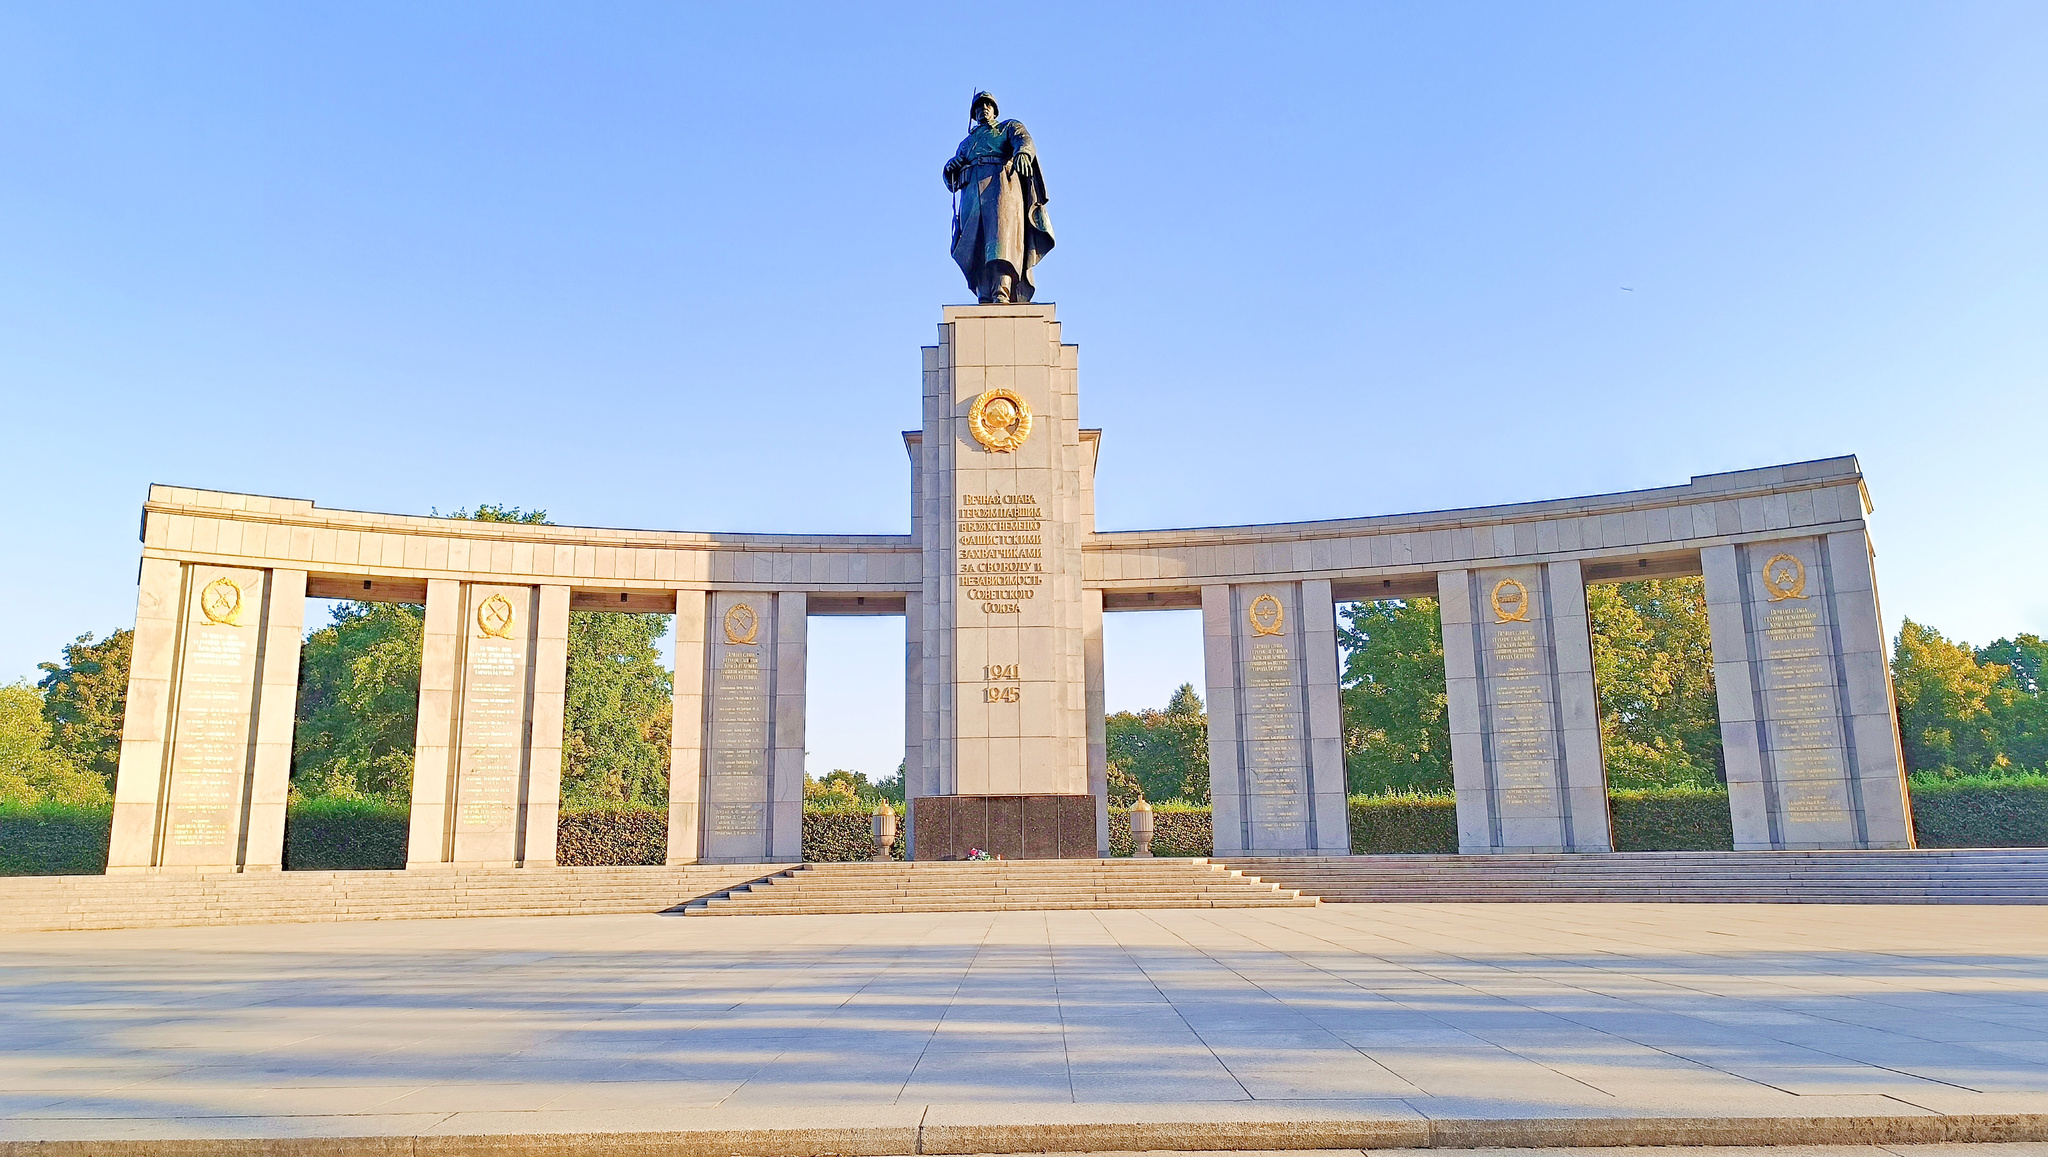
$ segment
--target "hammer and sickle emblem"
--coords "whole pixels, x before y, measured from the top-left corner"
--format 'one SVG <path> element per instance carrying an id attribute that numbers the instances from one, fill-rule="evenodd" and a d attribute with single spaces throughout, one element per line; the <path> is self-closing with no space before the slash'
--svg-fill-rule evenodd
<path id="1" fill-rule="evenodd" d="M 1271 594 L 1264 594 L 1255 598 L 1248 609 L 1248 618 L 1255 636 L 1280 636 L 1284 629 L 1284 608 L 1280 601 Z"/>
<path id="2" fill-rule="evenodd" d="M 1490 600 L 1498 623 L 1517 622 L 1529 622 L 1530 605 L 1526 587 L 1514 578 L 1504 578 L 1493 587 Z"/>
<path id="3" fill-rule="evenodd" d="M 759 629 L 758 615 L 748 603 L 737 603 L 728 609 L 723 618 L 723 625 L 728 645 L 755 645 Z"/>
<path id="4" fill-rule="evenodd" d="M 514 621 L 515 614 L 512 602 L 501 594 L 493 594 L 481 602 L 477 611 L 477 622 L 480 633 L 479 638 L 490 638 L 511 639 L 510 631 Z"/>
<path id="5" fill-rule="evenodd" d="M 199 601 L 200 609 L 207 623 L 234 626 L 240 626 L 239 616 L 243 607 L 243 597 L 241 589 L 232 579 L 222 576 L 214 580 L 202 589 Z"/>
<path id="6" fill-rule="evenodd" d="M 982 393 L 971 406 L 968 422 L 971 434 L 981 445 L 994 452 L 1010 452 L 1021 446 L 1031 432 L 1033 417 L 1030 407 L 1016 392 L 998 386 Z"/>
<path id="7" fill-rule="evenodd" d="M 1807 579 L 1806 569 L 1799 559 L 1788 553 L 1780 553 L 1770 558 L 1764 565 L 1762 572 L 1763 582 L 1770 593 L 1768 601 L 1773 602 L 1808 598 L 1804 591 Z"/>

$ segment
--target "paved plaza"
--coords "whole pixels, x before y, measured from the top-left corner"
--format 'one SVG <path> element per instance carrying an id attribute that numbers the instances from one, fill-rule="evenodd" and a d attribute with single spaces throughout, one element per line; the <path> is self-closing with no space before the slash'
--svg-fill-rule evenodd
<path id="1" fill-rule="evenodd" d="M 838 1151 L 890 1151 L 887 1128 L 925 1128 L 924 1152 L 974 1151 L 977 1134 L 936 1130 L 1064 1121 L 1551 1121 L 1638 1117 L 1837 1119 L 2048 1114 L 2048 919 L 2025 907 L 1353 904 L 1303 909 L 1036 912 L 738 918 L 619 916 L 258 925 L 0 936 L 0 1140 L 195 1137 L 408 1137 L 674 1131 L 751 1123 L 884 1130 Z"/>

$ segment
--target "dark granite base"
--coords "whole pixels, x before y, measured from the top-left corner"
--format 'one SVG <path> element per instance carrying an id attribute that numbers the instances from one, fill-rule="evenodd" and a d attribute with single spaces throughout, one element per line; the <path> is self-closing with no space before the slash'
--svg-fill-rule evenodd
<path id="1" fill-rule="evenodd" d="M 913 803 L 915 860 L 963 860 L 974 847 L 1006 859 L 1093 858 L 1097 857 L 1095 799 L 1088 795 L 1012 795 L 1004 796 L 938 796 L 917 798 Z"/>

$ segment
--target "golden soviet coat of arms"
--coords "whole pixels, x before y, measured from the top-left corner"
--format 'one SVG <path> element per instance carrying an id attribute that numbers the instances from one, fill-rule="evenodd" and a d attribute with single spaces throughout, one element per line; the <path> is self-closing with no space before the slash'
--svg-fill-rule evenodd
<path id="1" fill-rule="evenodd" d="M 1788 553 L 1781 553 L 1769 558 L 1762 570 L 1762 579 L 1769 593 L 1768 601 L 1773 602 L 1795 599 L 1806 599 L 1805 589 L 1807 578 L 1806 569 L 1798 558 Z"/>
<path id="2" fill-rule="evenodd" d="M 243 593 L 240 585 L 230 578 L 223 576 L 215 579 L 203 588 L 199 598 L 199 607 L 206 622 L 210 624 L 234 626 L 242 625 L 239 617 L 243 608 Z"/>
<path id="3" fill-rule="evenodd" d="M 479 631 L 478 638 L 495 638 L 511 640 L 510 632 L 515 619 L 515 609 L 511 601 L 501 594 L 494 593 L 480 602 L 476 614 L 476 619 Z"/>
<path id="4" fill-rule="evenodd" d="M 760 625 L 758 614 L 748 603 L 740 602 L 730 607 L 723 617 L 723 626 L 728 645 L 755 645 Z"/>
<path id="5" fill-rule="evenodd" d="M 1262 594 L 1252 601 L 1248 609 L 1248 619 L 1255 636 L 1278 636 L 1284 634 L 1284 605 L 1271 594 Z"/>
<path id="6" fill-rule="evenodd" d="M 1010 389 L 998 387 L 983 392 L 972 405 L 968 418 L 969 429 L 976 441 L 991 451 L 1007 453 L 1020 447 L 1031 432 L 1033 417 L 1030 407 L 1019 395 Z"/>
<path id="7" fill-rule="evenodd" d="M 1490 600 L 1498 623 L 1517 622 L 1529 622 L 1530 602 L 1526 586 L 1512 578 L 1504 578 L 1493 587 Z"/>

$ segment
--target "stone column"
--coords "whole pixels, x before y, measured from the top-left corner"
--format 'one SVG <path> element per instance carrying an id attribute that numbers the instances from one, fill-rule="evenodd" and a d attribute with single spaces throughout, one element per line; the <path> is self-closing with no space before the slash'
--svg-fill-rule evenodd
<path id="1" fill-rule="evenodd" d="M 543 585 L 538 588 L 537 620 L 532 663 L 533 669 L 528 776 L 521 803 L 523 836 L 522 867 L 554 867 L 556 860 L 564 739 L 568 629 L 571 588 L 559 585 Z"/>
<path id="2" fill-rule="evenodd" d="M 1705 548 L 1702 557 L 1736 850 L 1910 848 L 1913 842 L 1896 716 L 1868 541 L 1862 530 Z"/>
<path id="3" fill-rule="evenodd" d="M 675 661 L 669 778 L 669 801 L 666 863 L 672 866 L 698 862 L 701 852 L 702 819 L 701 802 L 705 776 L 706 688 L 708 669 L 707 592 L 686 590 L 676 592 L 675 635 Z"/>
<path id="4" fill-rule="evenodd" d="M 1449 711 L 1461 852 L 1605 852 L 1612 846 L 1583 581 L 1578 561 L 1448 572 L 1438 575 Z"/>
<path id="5" fill-rule="evenodd" d="M 305 582 L 304 572 L 196 565 L 144 559 L 135 642 L 107 872 L 276 870 L 282 862 L 283 800 L 288 775 Z"/>
<path id="6" fill-rule="evenodd" d="M 429 581 L 407 866 L 510 867 L 551 865 L 554 861 L 554 818 L 558 809 L 563 673 L 569 588 Z"/>
<path id="7" fill-rule="evenodd" d="M 915 593 L 906 599 L 905 636 L 904 738 L 905 744 L 903 780 L 905 799 L 902 819 L 907 860 L 915 860 L 915 799 L 931 793 L 926 785 L 923 757 L 923 644 L 921 634 L 921 599 Z"/>
<path id="8" fill-rule="evenodd" d="M 1095 797 L 1097 824 L 1097 856 L 1106 859 L 1109 855 L 1109 808 L 1106 743 L 1106 695 L 1103 632 L 1104 596 L 1101 590 L 1083 591 L 1085 687 L 1086 703 L 1088 776 L 1090 793 Z"/>
<path id="9" fill-rule="evenodd" d="M 807 598 L 801 594 L 720 591 L 712 594 L 708 627 L 709 655 L 704 714 L 701 862 L 724 863 L 782 862 L 800 860 L 803 762 L 805 613 Z"/>
<path id="10" fill-rule="evenodd" d="M 464 584 L 451 580 L 428 580 L 423 628 L 421 677 L 416 720 L 415 759 L 407 852 L 408 868 L 434 867 L 452 861 L 449 803 L 454 795 L 463 644 L 461 625 Z"/>
<path id="11" fill-rule="evenodd" d="M 931 796 L 981 797 L 957 803 L 926 798 L 918 824 L 945 812 L 944 838 L 921 828 L 920 855 L 946 856 L 977 846 L 1012 857 L 1037 858 L 1071 854 L 1070 845 L 1092 850 L 1098 842 L 1088 772 L 1080 520 L 1086 506 L 1073 348 L 1063 345 L 1051 305 L 947 306 L 938 347 L 927 355 L 917 525 L 923 556 L 920 622 L 924 700 L 922 759 Z"/>
<path id="12" fill-rule="evenodd" d="M 1349 851 L 1337 686 L 1333 606 L 1327 580 L 1309 583 L 1281 582 L 1208 587 L 1203 592 L 1205 668 L 1209 694 L 1211 799 L 1217 856 L 1343 855 Z"/>
<path id="13" fill-rule="evenodd" d="M 786 592 L 776 595 L 773 750 L 769 858 L 777 863 L 802 861 L 802 821 L 805 762 L 807 655 L 807 593 Z"/>
<path id="14" fill-rule="evenodd" d="M 281 870 L 293 748 L 300 661 L 303 638 L 307 573 L 294 570 L 272 570 L 262 654 L 243 871 Z"/>

